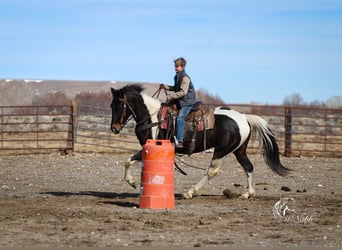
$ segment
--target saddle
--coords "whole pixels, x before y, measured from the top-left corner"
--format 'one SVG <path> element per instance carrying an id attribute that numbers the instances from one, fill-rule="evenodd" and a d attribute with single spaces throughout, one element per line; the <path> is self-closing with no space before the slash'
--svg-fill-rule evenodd
<path id="1" fill-rule="evenodd" d="M 191 154 L 194 150 L 196 141 L 195 139 L 198 132 L 204 132 L 203 140 L 204 150 L 206 147 L 206 141 L 205 130 L 213 129 L 215 121 L 214 118 L 214 109 L 210 108 L 201 101 L 197 101 L 193 106 L 190 112 L 185 119 L 186 123 L 184 138 L 186 138 L 189 132 L 192 139 L 189 145 L 188 153 Z M 175 131 L 175 124 L 178 111 L 177 105 L 172 103 L 162 103 L 160 109 L 158 118 L 161 123 L 160 128 L 166 131 L 166 135 L 165 138 L 171 138 L 172 141 Z"/>
<path id="2" fill-rule="evenodd" d="M 197 127 L 197 131 L 202 131 L 206 130 L 211 129 L 214 127 L 214 110 L 205 105 L 200 101 L 197 101 L 193 106 L 191 112 L 187 115 L 186 120 L 186 131 Z"/>

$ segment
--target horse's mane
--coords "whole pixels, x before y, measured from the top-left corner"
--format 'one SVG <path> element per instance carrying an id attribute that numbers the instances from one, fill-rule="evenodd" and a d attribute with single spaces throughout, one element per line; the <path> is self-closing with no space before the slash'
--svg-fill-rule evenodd
<path id="1" fill-rule="evenodd" d="M 143 92 L 146 89 L 142 86 L 137 84 L 131 84 L 123 87 L 121 90 L 124 94 L 130 94 L 135 96 L 139 96 L 138 95 L 142 97 L 146 106 L 147 106 L 148 110 L 154 113 L 155 110 L 159 110 L 160 106 L 160 100 L 152 97 Z"/>
<path id="2" fill-rule="evenodd" d="M 130 93 L 134 92 L 137 93 L 141 93 L 144 89 L 141 85 L 135 84 L 130 84 L 132 85 L 128 85 L 124 86 L 121 90 L 124 92 L 122 93 Z"/>

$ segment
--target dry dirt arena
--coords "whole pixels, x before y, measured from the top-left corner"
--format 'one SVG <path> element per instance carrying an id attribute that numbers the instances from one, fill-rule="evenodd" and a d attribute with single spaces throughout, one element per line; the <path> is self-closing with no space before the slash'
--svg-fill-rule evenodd
<path id="1" fill-rule="evenodd" d="M 261 155 L 251 155 L 250 157 L 255 166 L 255 184 L 257 196 L 247 200 L 235 196 L 245 191 L 246 179 L 244 172 L 232 155 L 227 157 L 219 174 L 191 200 L 181 198 L 181 193 L 195 183 L 205 174 L 206 170 L 192 168 L 182 164 L 182 168 L 188 173 L 187 177 L 175 171 L 175 210 L 139 209 L 139 190 L 132 189 L 123 179 L 124 163 L 130 154 L 93 154 L 77 153 L 73 156 L 63 156 L 55 152 L 54 154 L 38 154 L 0 157 L 0 247 L 25 246 L 29 247 L 50 246 L 112 247 L 121 246 L 178 246 L 189 247 L 262 246 L 275 247 L 279 246 L 334 247 L 342 247 L 342 168 L 341 159 L 331 158 L 281 158 L 282 162 L 294 171 L 290 176 L 285 178 L 275 175 L 264 163 Z M 206 168 L 210 161 L 211 153 L 201 153 L 182 157 L 184 161 L 200 168 Z M 141 163 L 136 163 L 133 169 L 139 185 Z M 223 190 L 229 190 L 232 195 L 224 196 Z M 281 214 L 274 217 L 273 208 Z M 283 206 L 275 205 L 281 199 Z M 285 200 L 291 197 L 295 200 Z"/>

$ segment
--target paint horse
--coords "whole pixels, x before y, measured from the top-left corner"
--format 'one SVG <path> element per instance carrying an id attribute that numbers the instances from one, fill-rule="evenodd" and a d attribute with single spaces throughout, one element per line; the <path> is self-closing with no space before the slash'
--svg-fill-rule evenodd
<path id="1" fill-rule="evenodd" d="M 191 198 L 212 178 L 217 175 L 221 167 L 224 157 L 230 153 L 234 154 L 237 160 L 243 168 L 247 176 L 247 192 L 241 196 L 247 198 L 255 195 L 255 189 L 253 185 L 253 166 L 246 153 L 247 147 L 252 131 L 256 130 L 258 134 L 263 151 L 265 163 L 276 173 L 284 177 L 290 170 L 282 165 L 279 158 L 279 149 L 274 135 L 265 120 L 259 116 L 247 114 L 242 114 L 228 107 L 220 106 L 215 108 L 214 113 L 214 125 L 212 129 L 205 130 L 196 134 L 195 140 L 197 141 L 194 153 L 204 151 L 205 149 L 214 148 L 214 152 L 206 175 L 194 186 L 182 194 L 186 198 Z M 120 89 L 111 89 L 113 99 L 111 104 L 112 114 L 111 129 L 113 133 L 118 134 L 132 116 L 136 123 L 135 132 L 141 146 L 145 144 L 148 139 L 159 139 L 161 135 L 160 122 L 157 117 L 161 107 L 161 101 L 144 93 L 142 87 L 138 85 L 127 85 Z M 125 167 L 125 179 L 132 187 L 136 188 L 135 180 L 131 173 L 131 166 L 137 161 L 142 161 L 142 152 L 141 150 L 127 160 Z M 190 132 L 184 137 L 184 149 L 176 148 L 176 153 L 185 154 L 191 139 L 193 139 Z M 206 136 L 205 145 L 202 144 L 204 136 Z"/>

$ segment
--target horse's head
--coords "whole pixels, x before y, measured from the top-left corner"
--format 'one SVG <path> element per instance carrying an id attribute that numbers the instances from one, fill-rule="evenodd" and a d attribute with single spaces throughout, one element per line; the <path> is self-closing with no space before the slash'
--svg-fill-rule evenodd
<path id="1" fill-rule="evenodd" d="M 128 118 L 127 113 L 127 105 L 125 100 L 126 98 L 124 93 L 121 89 L 117 90 L 113 88 L 111 88 L 112 96 L 112 104 L 111 102 L 112 116 L 111 129 L 113 133 L 117 134 L 121 132 L 122 127 L 125 123 Z"/>
<path id="2" fill-rule="evenodd" d="M 113 88 L 111 88 L 112 96 L 113 97 L 111 105 L 112 113 L 111 129 L 113 133 L 118 134 L 126 123 L 128 122 L 131 117 L 136 118 L 132 105 L 135 105 L 134 100 L 134 96 L 142 91 L 142 87 L 137 85 L 128 85 L 121 89 L 116 90 Z"/>

